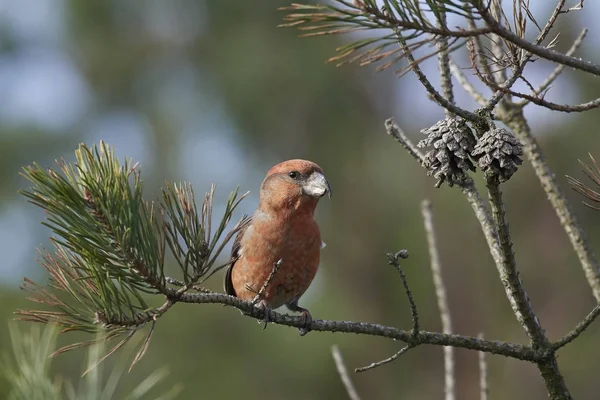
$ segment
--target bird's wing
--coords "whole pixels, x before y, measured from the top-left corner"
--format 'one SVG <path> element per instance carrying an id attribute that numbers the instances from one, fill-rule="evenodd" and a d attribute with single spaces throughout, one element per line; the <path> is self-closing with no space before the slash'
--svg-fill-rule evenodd
<path id="1" fill-rule="evenodd" d="M 224 284 L 224 288 L 227 294 L 233 296 L 237 296 L 232 282 L 232 271 L 238 258 L 240 257 L 241 253 L 241 242 L 244 235 L 247 229 L 251 222 L 251 218 L 248 219 L 239 230 L 233 243 L 231 254 L 231 258 L 232 262 L 226 272 L 225 277 Z"/>

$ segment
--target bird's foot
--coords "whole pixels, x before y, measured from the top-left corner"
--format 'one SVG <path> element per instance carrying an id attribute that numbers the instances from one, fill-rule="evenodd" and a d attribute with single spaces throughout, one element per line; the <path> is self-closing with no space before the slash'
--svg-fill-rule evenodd
<path id="1" fill-rule="evenodd" d="M 263 314 L 263 318 L 262 320 L 258 320 L 258 323 L 264 323 L 263 331 L 265 329 L 266 329 L 267 325 L 270 321 L 269 315 L 270 317 L 271 308 L 266 301 L 267 300 L 262 300 L 255 302 L 253 302 L 254 306 L 259 309 L 262 310 Z"/>
<path id="2" fill-rule="evenodd" d="M 310 331 L 310 327 L 312 323 L 312 317 L 310 313 L 307 309 L 300 307 L 299 306 L 297 310 L 296 311 L 300 312 L 304 320 L 303 325 L 305 326 L 298 328 L 297 328 L 300 335 L 300 336 L 304 336 L 305 335 Z"/>

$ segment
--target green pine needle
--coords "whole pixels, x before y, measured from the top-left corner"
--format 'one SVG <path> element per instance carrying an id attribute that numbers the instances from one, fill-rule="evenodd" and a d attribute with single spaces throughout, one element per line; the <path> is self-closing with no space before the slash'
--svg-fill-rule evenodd
<path id="1" fill-rule="evenodd" d="M 246 216 L 227 232 L 233 213 L 245 195 L 238 195 L 238 189 L 231 193 L 227 201 L 224 213 L 213 232 L 213 203 L 215 187 L 211 187 L 199 210 L 191 184 L 166 185 L 160 202 L 149 202 L 143 199 L 143 186 L 138 166 L 129 160 L 119 161 L 112 148 L 102 142 L 91 148 L 82 144 L 76 151 L 76 163 L 57 162 L 58 170 L 44 169 L 37 164 L 24 168 L 22 174 L 33 186 L 21 193 L 33 204 L 45 210 L 47 218 L 43 223 L 53 231 L 52 250 L 39 249 L 39 263 L 50 275 L 48 286 L 41 286 L 25 278 L 22 288 L 30 293 L 30 299 L 49 308 L 45 310 L 17 310 L 18 319 L 57 325 L 65 332 L 75 330 L 103 334 L 104 340 L 124 336 L 121 342 L 110 350 L 107 356 L 127 343 L 138 330 L 149 324 L 151 328 L 133 361 L 132 367 L 146 352 L 156 320 L 177 301 L 179 295 L 210 276 L 228 263 L 217 265 L 217 261 L 225 246 L 248 220 Z M 164 271 L 167 246 L 172 253 L 181 271 L 183 286 L 176 290 L 168 286 Z M 150 295 L 163 297 L 166 303 L 158 308 L 150 308 L 146 301 Z M 67 346 L 56 351 L 54 355 L 95 343 L 90 341 Z"/>

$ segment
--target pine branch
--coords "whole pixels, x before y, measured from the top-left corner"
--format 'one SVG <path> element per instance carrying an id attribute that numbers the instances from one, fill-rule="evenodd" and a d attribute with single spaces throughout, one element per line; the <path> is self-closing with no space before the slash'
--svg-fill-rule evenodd
<path id="1" fill-rule="evenodd" d="M 385 34 L 355 41 L 336 49 L 338 55 L 330 58 L 327 62 L 336 62 L 338 66 L 348 63 L 358 62 L 361 66 L 383 61 L 377 70 L 385 70 L 405 58 L 407 54 L 398 54 L 397 35 L 401 34 L 407 42 L 407 47 L 412 51 L 427 45 L 443 44 L 418 61 L 420 62 L 442 51 L 447 52 L 455 50 L 461 46 L 452 47 L 443 42 L 449 38 L 455 39 L 471 37 L 491 32 L 488 28 L 460 29 L 453 30 L 444 25 L 439 26 L 434 22 L 445 18 L 445 14 L 456 14 L 468 20 L 478 19 L 477 15 L 473 15 L 475 8 L 468 3 L 445 0 L 417 2 L 412 0 L 386 0 L 380 9 L 375 0 L 349 2 L 342 0 L 336 0 L 330 5 L 312 5 L 295 3 L 279 9 L 288 12 L 281 27 L 296 27 L 302 32 L 301 37 L 347 34 L 351 32 L 381 29 L 391 31 Z M 428 15 L 433 15 L 436 19 L 430 22 Z"/>
<path id="2" fill-rule="evenodd" d="M 483 351 L 488 353 L 497 354 L 532 362 L 547 357 L 547 352 L 535 350 L 531 347 L 509 342 L 482 340 L 472 337 L 455 334 L 446 334 L 421 330 L 415 338 L 413 329 L 407 330 L 401 330 L 393 327 L 372 323 L 348 321 L 325 320 L 313 319 L 307 328 L 311 331 L 349 333 L 389 338 L 399 340 L 408 343 L 412 341 L 415 345 L 426 344 L 457 347 Z M 249 317 L 263 321 L 265 310 L 259 306 L 232 296 L 220 293 L 186 293 L 181 296 L 179 301 L 184 303 L 205 304 L 219 304 L 231 306 L 241 311 Z M 268 322 L 291 327 L 301 328 L 306 326 L 306 320 L 301 316 L 292 316 L 270 311 Z"/>
<path id="3" fill-rule="evenodd" d="M 107 355 L 111 354 L 127 343 L 139 330 L 151 323 L 148 334 L 134 359 L 133 365 L 142 357 L 148 347 L 155 321 L 174 305 L 184 293 L 197 287 L 197 282 L 208 277 L 228 263 L 218 265 L 217 260 L 226 245 L 249 220 L 246 216 L 231 229 L 227 229 L 234 211 L 245 195 L 238 196 L 237 189 L 229 195 L 222 218 L 213 233 L 211 229 L 214 185 L 206 196 L 200 212 L 196 208 L 193 191 L 190 185 L 166 186 L 161 203 L 146 202 L 143 198 L 140 170 L 128 160 L 120 164 L 112 149 L 103 143 L 91 148 L 81 144 L 76 152 L 77 164 L 70 165 L 63 161 L 58 162 L 59 170 L 45 170 L 36 165 L 25 168 L 22 175 L 32 183 L 32 188 L 22 192 L 30 201 L 46 211 L 47 217 L 45 223 L 57 237 L 52 238 L 53 251 L 41 250 L 39 262 L 50 276 L 49 284 L 43 288 L 25 277 L 23 289 L 31 293 L 30 299 L 47 306 L 50 310 L 17 310 L 18 319 L 60 325 L 64 331 L 105 332 L 105 340 L 117 337 L 124 337 Z M 182 270 L 183 286 L 176 289 L 168 287 L 164 272 L 165 252 L 167 243 Z M 165 303 L 157 308 L 149 308 L 144 294 L 164 296 Z M 93 341 L 65 346 L 54 354 L 92 344 Z"/>
<path id="4" fill-rule="evenodd" d="M 564 0 L 559 1 L 553 13 L 543 28 L 538 26 L 525 1 L 515 1 L 515 21 L 512 27 L 502 9 L 493 15 L 489 2 L 481 1 L 429 0 L 425 1 L 403 0 L 385 0 L 381 9 L 375 0 L 355 1 L 335 0 L 329 5 L 292 4 L 279 9 L 288 12 L 281 27 L 296 27 L 302 32 L 301 37 L 345 34 L 358 31 L 384 30 L 384 34 L 352 42 L 337 49 L 338 55 L 330 58 L 328 62 L 336 62 L 340 65 L 350 62 L 358 62 L 361 66 L 389 59 L 378 68 L 385 69 L 403 59 L 405 55 L 397 55 L 398 51 L 395 41 L 395 35 L 400 34 L 409 42 L 414 40 L 419 41 L 417 46 L 439 43 L 440 39 L 475 38 L 477 50 L 487 75 L 496 75 L 498 85 L 505 81 L 503 69 L 509 66 L 517 68 L 524 67 L 532 55 L 596 75 L 600 75 L 600 66 L 581 59 L 557 52 L 541 44 L 552 28 L 558 16 L 564 13 Z M 491 43 L 495 50 L 492 56 L 493 62 L 504 66 L 491 72 L 479 38 L 491 34 Z M 468 28 L 448 29 L 445 25 L 437 26 L 435 22 L 443 20 L 443 14 L 453 14 L 461 17 Z M 533 21 L 541 32 L 533 43 L 524 38 L 527 20 Z M 420 61 L 439 53 L 445 46 L 434 50 Z M 482 21 L 484 26 L 478 27 L 474 21 Z M 433 15 L 433 22 L 427 15 Z M 505 94 L 497 92 L 496 97 Z M 497 6 L 496 0 L 490 4 Z M 508 88 L 512 85 L 502 85 Z"/>
<path id="5" fill-rule="evenodd" d="M 502 26 L 490 15 L 485 6 L 482 5 L 477 8 L 482 18 L 493 32 L 504 39 L 512 43 L 521 49 L 525 50 L 532 54 L 544 59 L 595 75 L 600 77 L 600 65 L 561 53 L 538 44 L 533 43 L 521 37 L 510 30 Z"/>

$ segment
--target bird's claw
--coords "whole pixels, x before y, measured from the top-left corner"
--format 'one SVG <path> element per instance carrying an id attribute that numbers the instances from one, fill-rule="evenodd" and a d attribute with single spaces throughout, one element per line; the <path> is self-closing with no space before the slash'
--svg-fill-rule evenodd
<path id="1" fill-rule="evenodd" d="M 271 309 L 270 307 L 265 300 L 261 300 L 254 304 L 254 305 L 263 312 L 263 316 L 262 320 L 258 319 L 258 323 L 264 323 L 263 330 L 266 329 L 267 326 L 270 321 L 269 314 L 270 316 Z"/>
<path id="2" fill-rule="evenodd" d="M 305 326 L 297 328 L 300 335 L 300 336 L 304 336 L 305 335 L 310 331 L 310 327 L 312 323 L 312 317 L 310 313 L 307 309 L 303 309 L 300 311 L 302 315 L 304 320 L 303 325 Z"/>

